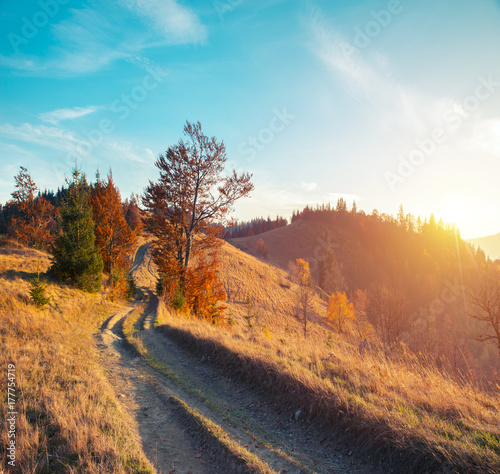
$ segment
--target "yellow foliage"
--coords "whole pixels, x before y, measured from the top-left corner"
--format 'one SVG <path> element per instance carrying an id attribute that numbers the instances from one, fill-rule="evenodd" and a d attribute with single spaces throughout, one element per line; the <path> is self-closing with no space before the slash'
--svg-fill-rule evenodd
<path id="1" fill-rule="evenodd" d="M 348 298 L 344 292 L 338 292 L 330 296 L 328 304 L 327 313 L 327 317 L 336 324 L 339 332 L 343 332 L 345 326 L 349 320 L 355 320 L 354 309 L 354 305 L 350 303 Z"/>

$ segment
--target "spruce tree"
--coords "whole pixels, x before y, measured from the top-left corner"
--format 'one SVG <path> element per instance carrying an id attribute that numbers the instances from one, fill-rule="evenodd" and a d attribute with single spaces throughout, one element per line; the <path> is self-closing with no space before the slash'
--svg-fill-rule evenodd
<path id="1" fill-rule="evenodd" d="M 92 218 L 92 210 L 89 203 L 89 187 L 85 176 L 76 167 L 73 171 L 72 179 L 67 182 L 68 188 L 62 203 L 60 215 L 60 223 L 63 233 L 57 240 L 54 250 L 54 260 L 52 269 L 62 280 L 70 282 L 77 287 L 88 292 L 97 292 L 101 286 L 103 263 L 101 255 L 95 247 L 94 222 Z"/>

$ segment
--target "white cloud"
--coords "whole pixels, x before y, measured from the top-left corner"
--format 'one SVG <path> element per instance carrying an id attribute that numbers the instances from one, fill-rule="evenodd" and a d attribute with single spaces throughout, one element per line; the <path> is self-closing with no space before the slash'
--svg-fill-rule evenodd
<path id="1" fill-rule="evenodd" d="M 374 45 L 369 45 L 362 51 L 353 49 L 351 42 L 343 37 L 336 28 L 329 23 L 319 8 L 310 5 L 306 17 L 307 24 L 312 33 L 313 40 L 310 46 L 311 51 L 321 60 L 334 76 L 342 81 L 343 85 L 351 94 L 354 99 L 369 107 L 377 123 L 390 132 L 397 128 L 410 132 L 414 136 L 427 133 L 430 127 L 436 126 L 450 101 L 449 98 L 431 98 L 424 94 L 415 90 L 407 84 L 398 81 L 397 75 L 392 69 L 388 58 L 377 52 Z"/>
<path id="2" fill-rule="evenodd" d="M 473 151 L 480 151 L 485 152 L 491 155 L 496 155 L 496 157 L 500 156 L 500 119 L 494 118 L 495 119 L 484 120 L 480 122 L 476 123 L 468 142 L 468 148 Z"/>
<path id="3" fill-rule="evenodd" d="M 150 165 L 154 163 L 155 158 L 155 154 L 148 148 L 141 149 L 132 145 L 130 142 L 120 141 L 114 141 L 107 144 L 106 146 L 112 153 L 115 156 L 121 161 L 125 160 L 128 161 L 141 163 Z"/>
<path id="4" fill-rule="evenodd" d="M 39 118 L 44 122 L 50 123 L 56 126 L 60 121 L 69 120 L 73 120 L 93 113 L 100 108 L 96 106 L 89 106 L 87 107 L 79 107 L 60 109 L 56 109 L 56 110 L 39 114 Z"/>
<path id="5" fill-rule="evenodd" d="M 317 183 L 313 182 L 309 183 L 303 182 L 301 182 L 300 187 L 307 191 L 312 191 L 317 188 Z"/>
<path id="6" fill-rule="evenodd" d="M 169 43 L 183 44 L 190 43 L 203 43 L 207 38 L 207 30 L 193 11 L 174 0 L 123 0 L 124 5 L 139 16 L 148 27 L 152 28 L 158 33 Z"/>
<path id="7" fill-rule="evenodd" d="M 43 125 L 34 125 L 26 123 L 19 126 L 15 126 L 7 124 L 0 124 L 0 134 L 11 139 L 32 143 L 47 147 L 64 151 L 68 151 L 70 147 L 74 147 L 83 144 L 84 140 L 78 138 L 72 132 L 56 127 L 51 127 Z"/>

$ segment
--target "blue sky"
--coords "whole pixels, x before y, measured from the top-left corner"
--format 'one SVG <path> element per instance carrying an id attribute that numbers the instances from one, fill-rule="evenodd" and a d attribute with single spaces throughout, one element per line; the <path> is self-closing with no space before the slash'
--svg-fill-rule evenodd
<path id="1" fill-rule="evenodd" d="M 185 121 L 201 121 L 205 132 L 225 141 L 231 168 L 252 171 L 256 188 L 251 198 L 236 205 L 236 216 L 242 219 L 278 214 L 286 216 L 307 204 L 337 200 L 340 195 L 367 211 L 396 212 L 401 202 L 407 211 L 427 217 L 431 213 L 457 222 L 466 238 L 500 232 L 500 187 L 498 181 L 500 150 L 500 2 L 489 0 L 400 0 L 378 1 L 223 0 L 213 1 L 139 0 L 43 0 L 0 3 L 0 202 L 8 201 L 19 166 L 27 166 L 40 189 L 60 187 L 76 159 L 91 178 L 98 167 L 103 175 L 110 167 L 123 196 L 142 192 L 149 179 L 156 179 L 155 158 L 180 139 Z"/>

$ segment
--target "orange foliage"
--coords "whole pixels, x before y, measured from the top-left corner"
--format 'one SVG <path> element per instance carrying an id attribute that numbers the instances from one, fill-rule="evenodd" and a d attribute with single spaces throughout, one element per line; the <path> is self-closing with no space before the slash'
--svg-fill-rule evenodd
<path id="1" fill-rule="evenodd" d="M 186 277 L 184 293 L 188 307 L 192 308 L 195 314 L 202 319 L 206 319 L 217 325 L 222 324 L 225 320 L 223 312 L 227 307 L 219 302 L 227 298 L 222 282 L 219 280 L 218 259 L 216 254 L 210 263 L 206 257 L 200 259 L 195 266 L 189 268 L 186 273 Z"/>
<path id="2" fill-rule="evenodd" d="M 348 321 L 355 319 L 354 312 L 354 306 L 349 300 L 344 292 L 338 292 L 330 296 L 328 304 L 327 313 L 327 317 L 336 324 L 339 333 L 343 332 Z"/>
<path id="3" fill-rule="evenodd" d="M 111 273 L 115 270 L 122 271 L 126 269 L 128 265 L 127 255 L 129 255 L 136 241 L 137 234 L 131 230 L 125 219 L 120 194 L 118 189 L 114 184 L 111 172 L 110 172 L 106 183 L 98 179 L 92 189 L 90 200 L 92 208 L 95 225 L 95 244 L 102 256 L 105 271 Z"/>
<path id="4" fill-rule="evenodd" d="M 15 183 L 16 190 L 12 194 L 12 199 L 7 205 L 14 209 L 15 214 L 8 227 L 8 233 L 21 243 L 31 247 L 48 248 L 53 241 L 53 237 L 50 232 L 51 227 L 55 227 L 55 221 L 57 212 L 53 205 L 41 196 L 34 197 L 38 189 L 26 168 L 20 166 L 21 170 L 15 178 Z"/>

